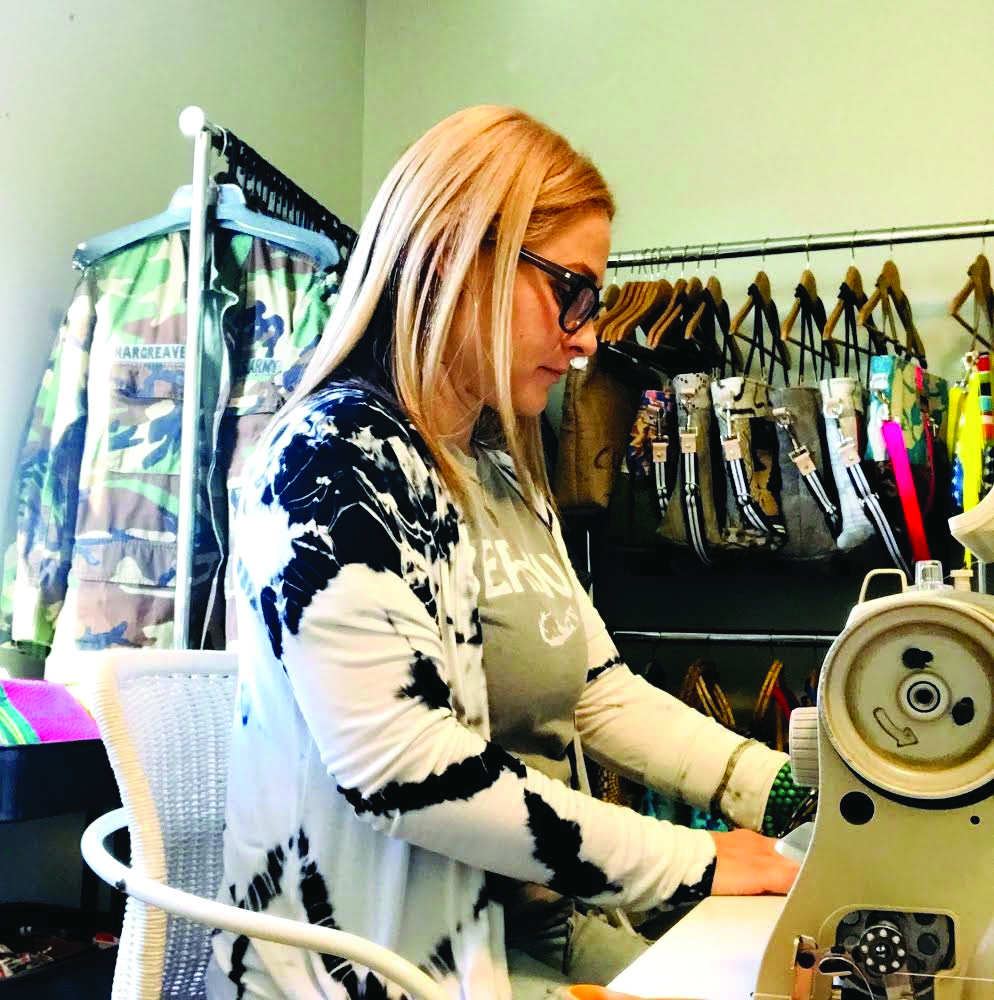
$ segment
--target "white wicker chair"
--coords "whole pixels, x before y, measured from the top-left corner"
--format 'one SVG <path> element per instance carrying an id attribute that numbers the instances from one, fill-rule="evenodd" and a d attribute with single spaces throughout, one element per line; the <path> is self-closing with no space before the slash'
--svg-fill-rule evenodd
<path id="1" fill-rule="evenodd" d="M 102 816 L 84 831 L 81 847 L 84 858 L 98 876 L 129 895 L 113 986 L 113 1000 L 151 1000 L 205 997 L 205 974 L 210 955 L 210 931 L 216 927 L 249 936 L 345 957 L 373 969 L 421 1000 L 448 1000 L 447 992 L 418 968 L 392 952 L 352 934 L 237 908 L 214 901 L 222 876 L 222 841 L 227 763 L 234 708 L 236 657 L 231 653 L 179 651 L 117 650 L 85 655 L 96 680 L 91 703 L 120 789 L 123 808 Z M 106 849 L 105 840 L 126 825 L 130 832 L 133 868 L 122 864 Z"/>

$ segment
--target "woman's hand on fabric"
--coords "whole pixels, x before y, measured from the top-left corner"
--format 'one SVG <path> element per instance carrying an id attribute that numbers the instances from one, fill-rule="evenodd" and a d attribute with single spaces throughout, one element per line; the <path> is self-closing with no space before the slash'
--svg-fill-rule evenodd
<path id="1" fill-rule="evenodd" d="M 799 864 L 775 852 L 776 839 L 745 829 L 739 829 L 728 832 L 716 832 L 711 834 L 716 846 L 716 866 L 712 889 L 712 895 L 732 896 L 736 895 L 787 894 L 799 869 Z"/>

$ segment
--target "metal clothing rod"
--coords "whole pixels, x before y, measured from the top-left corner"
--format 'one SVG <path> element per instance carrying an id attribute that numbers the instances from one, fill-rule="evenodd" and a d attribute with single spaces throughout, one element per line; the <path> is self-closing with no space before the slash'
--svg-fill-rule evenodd
<path id="1" fill-rule="evenodd" d="M 835 635 L 810 634 L 707 633 L 703 632 L 659 632 L 632 630 L 619 630 L 612 633 L 614 640 L 643 639 L 658 641 L 704 642 L 772 645 L 799 645 L 830 644 L 836 639 Z"/>
<path id="2" fill-rule="evenodd" d="M 202 343 L 202 296 L 205 280 L 206 254 L 206 221 L 210 179 L 209 166 L 212 139 L 223 133 L 207 120 L 202 109 L 190 105 L 180 113 L 179 122 L 180 131 L 194 142 L 186 313 L 186 332 L 180 463 L 180 484 L 177 532 L 177 570 L 176 574 L 173 637 L 174 649 L 188 649 L 194 548 L 194 529 L 198 476 Z"/>
<path id="3" fill-rule="evenodd" d="M 981 221 L 939 225 L 872 230 L 855 230 L 847 232 L 741 241 L 711 241 L 614 253 L 608 259 L 609 267 L 618 268 L 675 263 L 704 262 L 727 259 L 879 246 L 953 240 L 994 235 L 994 218 Z"/>

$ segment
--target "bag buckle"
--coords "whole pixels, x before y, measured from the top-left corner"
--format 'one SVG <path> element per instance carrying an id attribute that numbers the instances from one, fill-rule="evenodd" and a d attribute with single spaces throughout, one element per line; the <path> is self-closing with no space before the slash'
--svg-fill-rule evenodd
<path id="1" fill-rule="evenodd" d="M 792 447 L 791 457 L 794 461 L 794 455 L 807 450 L 798 439 L 794 431 L 790 411 L 785 407 L 775 407 L 772 412 L 773 418 L 780 427 L 783 428 L 789 439 Z"/>
<path id="2" fill-rule="evenodd" d="M 802 476 L 808 476 L 814 473 L 816 470 L 815 464 L 810 455 L 809 449 L 802 445 L 789 452 L 789 457 L 798 469 Z"/>
<path id="3" fill-rule="evenodd" d="M 827 417 L 835 420 L 840 421 L 845 411 L 845 404 L 843 399 L 836 397 L 829 397 L 823 401 L 823 414 Z"/>
<path id="4" fill-rule="evenodd" d="M 847 467 L 857 466 L 860 462 L 859 453 L 856 441 L 850 438 L 843 437 L 840 441 L 840 451 L 843 463 Z"/>

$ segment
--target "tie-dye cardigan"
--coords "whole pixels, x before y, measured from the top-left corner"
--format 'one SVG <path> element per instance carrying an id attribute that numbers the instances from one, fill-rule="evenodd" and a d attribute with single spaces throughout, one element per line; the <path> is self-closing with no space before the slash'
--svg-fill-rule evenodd
<path id="1" fill-rule="evenodd" d="M 332 386 L 288 413 L 256 454 L 236 525 L 240 675 L 226 814 L 224 899 L 249 908 L 347 930 L 375 940 L 431 971 L 457 998 L 509 1000 L 502 908 L 486 896 L 485 871 L 545 884 L 561 893 L 597 904 L 643 910 L 663 901 L 690 900 L 708 893 L 714 870 L 714 842 L 708 833 L 674 826 L 589 797 L 534 772 L 490 740 L 474 556 L 459 510 L 411 425 L 362 390 Z M 731 733 L 628 672 L 596 612 L 577 584 L 588 643 L 587 682 L 575 714 L 585 751 L 637 780 L 700 805 L 717 804 L 734 821 L 758 829 L 774 777 L 786 758 Z M 238 997 L 398 997 L 400 992 L 349 961 L 219 933 L 214 958 Z M 555 516 L 546 508 L 541 513 L 568 563 Z"/>

